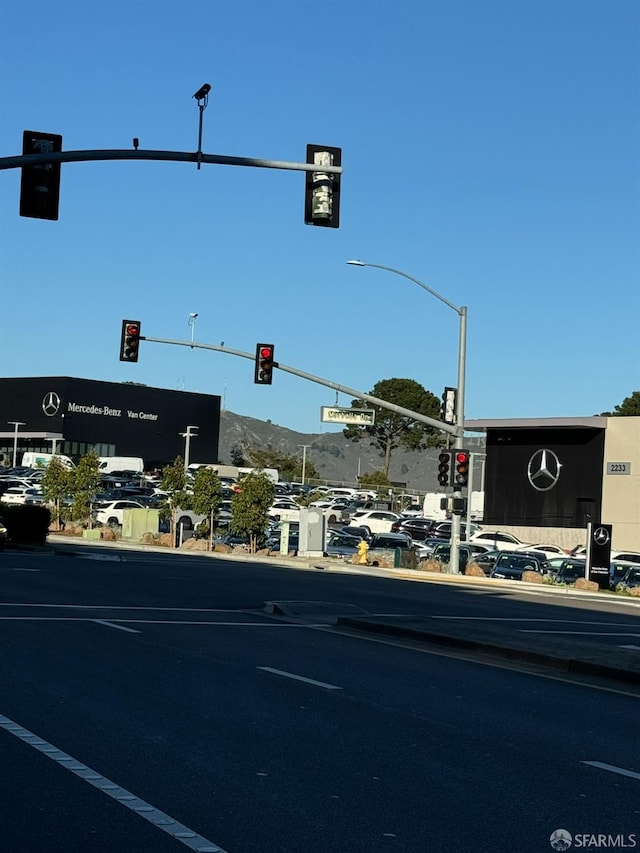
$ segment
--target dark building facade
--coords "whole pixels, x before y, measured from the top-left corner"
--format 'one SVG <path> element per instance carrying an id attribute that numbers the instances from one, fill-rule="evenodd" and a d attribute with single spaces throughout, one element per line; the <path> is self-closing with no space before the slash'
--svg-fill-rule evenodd
<path id="1" fill-rule="evenodd" d="M 539 428 L 491 429 L 487 430 L 484 523 L 492 525 L 522 525 L 534 527 L 584 527 L 588 521 L 600 520 L 602 510 L 602 477 L 606 430 L 595 428 Z"/>
<path id="2" fill-rule="evenodd" d="M 63 453 L 76 461 L 93 447 L 100 456 L 138 456 L 143 458 L 147 469 L 160 467 L 185 454 L 185 434 L 191 425 L 190 461 L 218 462 L 220 418 L 220 397 L 197 393 L 169 390 L 133 384 L 104 382 L 67 377 L 40 377 L 36 378 L 0 378 L 0 452 L 11 457 L 16 446 L 19 454 L 28 450 Z"/>

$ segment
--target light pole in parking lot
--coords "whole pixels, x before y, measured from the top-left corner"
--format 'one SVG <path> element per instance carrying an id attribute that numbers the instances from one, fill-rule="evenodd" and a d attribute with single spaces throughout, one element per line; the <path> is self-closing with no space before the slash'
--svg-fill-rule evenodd
<path id="1" fill-rule="evenodd" d="M 302 470 L 301 477 L 301 484 L 303 485 L 305 484 L 306 464 L 306 452 L 310 445 L 299 445 L 303 450 Z"/>
<path id="2" fill-rule="evenodd" d="M 186 432 L 179 434 L 185 438 L 185 450 L 184 469 L 186 473 L 188 471 L 190 452 L 190 441 L 192 437 L 197 437 L 197 433 L 193 433 L 192 430 L 197 430 L 200 428 L 198 426 L 188 425 L 186 428 Z"/>
<path id="3" fill-rule="evenodd" d="M 405 272 L 388 266 L 357 260 L 348 260 L 348 265 L 377 268 L 399 275 L 412 281 L 428 292 L 449 307 L 459 315 L 458 381 L 455 423 L 457 430 L 454 440 L 454 449 L 462 449 L 464 444 L 464 408 L 466 357 L 467 306 L 457 306 L 420 280 Z M 453 573 L 459 574 L 460 515 L 454 514 L 452 519 L 451 540 L 451 555 L 450 566 Z"/>
<path id="4" fill-rule="evenodd" d="M 14 426 L 14 432 L 13 455 L 13 459 L 12 466 L 15 467 L 17 466 L 17 452 L 18 434 L 18 430 L 19 426 L 26 425 L 25 422 L 17 422 L 9 421 L 8 423 Z"/>

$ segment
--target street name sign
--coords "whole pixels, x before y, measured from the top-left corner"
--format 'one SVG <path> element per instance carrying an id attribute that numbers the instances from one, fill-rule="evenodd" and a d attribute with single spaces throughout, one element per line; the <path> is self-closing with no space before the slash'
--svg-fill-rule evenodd
<path id="1" fill-rule="evenodd" d="M 321 409 L 321 422 L 327 422 L 368 426 L 373 426 L 375 421 L 375 410 L 344 408 L 323 406 Z"/>

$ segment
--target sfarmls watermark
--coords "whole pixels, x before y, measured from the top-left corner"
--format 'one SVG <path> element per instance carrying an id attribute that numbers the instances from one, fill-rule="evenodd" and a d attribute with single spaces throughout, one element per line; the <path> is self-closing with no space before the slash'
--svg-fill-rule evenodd
<path id="1" fill-rule="evenodd" d="M 570 848 L 583 849 L 632 849 L 638 846 L 636 833 L 626 834 L 580 833 L 572 835 L 567 829 L 556 829 L 550 836 L 550 844 L 554 851 L 566 851 Z"/>

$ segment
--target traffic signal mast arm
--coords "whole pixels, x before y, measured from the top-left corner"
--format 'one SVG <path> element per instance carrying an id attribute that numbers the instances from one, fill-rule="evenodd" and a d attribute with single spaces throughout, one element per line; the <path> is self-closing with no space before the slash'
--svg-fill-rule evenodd
<path id="1" fill-rule="evenodd" d="M 117 160 L 155 160 L 189 162 L 199 162 L 222 165 L 241 166 L 311 172 L 318 172 L 319 167 L 314 164 L 231 156 L 193 152 L 162 151 L 162 150 L 108 149 L 104 150 L 92 150 L 64 151 L 56 153 L 22 155 L 0 158 L 0 170 L 52 163 Z M 341 166 L 322 165 L 322 172 L 340 175 L 343 171 Z"/>
<path id="2" fill-rule="evenodd" d="M 448 424 L 386 401 L 297 369 L 274 361 L 273 367 L 344 394 L 391 411 L 402 416 L 407 417 L 456 436 L 458 435 L 458 426 Z M 249 359 L 255 363 L 256 354 L 233 349 L 222 346 L 144 336 L 140 339 L 150 342 L 204 349 L 225 353 Z"/>

